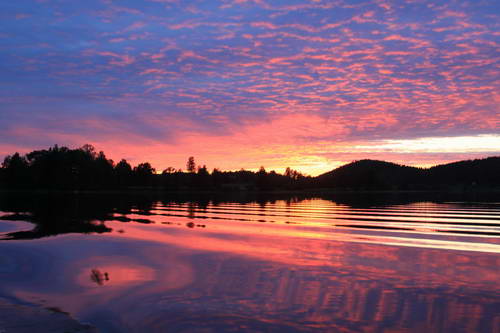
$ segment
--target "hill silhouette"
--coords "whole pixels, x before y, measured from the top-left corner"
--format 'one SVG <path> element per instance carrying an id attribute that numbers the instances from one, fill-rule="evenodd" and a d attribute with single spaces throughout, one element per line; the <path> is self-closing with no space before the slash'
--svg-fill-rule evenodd
<path id="1" fill-rule="evenodd" d="M 420 183 L 423 178 L 423 170 L 418 168 L 405 166 L 389 162 L 384 161 L 364 159 L 350 163 L 316 177 L 316 182 L 320 187 L 331 188 L 366 189 L 392 189 L 396 187 L 399 189 L 406 189 L 411 184 L 415 184 Z"/>
<path id="2" fill-rule="evenodd" d="M 414 190 L 447 189 L 491 188 L 500 186 L 500 157 L 488 157 L 490 158 L 461 161 L 436 166 L 426 169 L 406 166 L 384 161 L 366 159 L 353 162 L 318 176 L 312 181 L 317 186 L 324 188 L 331 188 L 357 190 Z"/>
<path id="3" fill-rule="evenodd" d="M 273 171 L 267 172 L 263 166 L 256 172 L 242 169 L 238 171 L 222 171 L 215 169 L 210 173 L 204 165 L 197 165 L 193 156 L 188 158 L 187 172 L 169 166 L 159 174 L 148 161 L 133 167 L 124 159 L 117 163 L 107 158 L 104 152 L 97 153 L 92 145 L 85 145 L 80 148 L 72 149 L 56 145 L 46 150 L 37 150 L 24 155 L 16 153 L 5 158 L 0 168 L 0 189 L 31 190 L 37 189 L 50 190 L 95 190 L 190 191 L 227 191 L 231 192 L 293 190 L 321 190 L 326 189 L 354 191 L 395 190 L 399 191 L 412 190 L 464 190 L 479 189 L 483 190 L 500 189 L 500 157 L 461 161 L 437 166 L 427 169 L 406 166 L 384 161 L 366 159 L 350 163 L 316 177 L 307 176 L 288 167 L 283 175 Z"/>
<path id="4" fill-rule="evenodd" d="M 481 159 L 460 161 L 432 167 L 426 170 L 427 180 L 430 183 L 447 185 L 456 184 L 470 184 L 479 186 L 500 185 L 500 157 L 488 157 L 490 158 Z"/>

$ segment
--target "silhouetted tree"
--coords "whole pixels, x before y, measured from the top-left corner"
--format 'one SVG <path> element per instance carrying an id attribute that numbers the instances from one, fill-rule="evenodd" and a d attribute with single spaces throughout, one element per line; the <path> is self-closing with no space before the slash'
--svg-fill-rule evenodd
<path id="1" fill-rule="evenodd" d="M 114 164 L 112 160 L 108 160 L 105 155 L 101 150 L 95 159 L 94 166 L 95 170 L 94 172 L 96 184 L 100 187 L 104 187 L 108 188 L 112 185 L 113 181 L 114 169 Z"/>
<path id="2" fill-rule="evenodd" d="M 269 187 L 267 173 L 264 167 L 262 165 L 259 169 L 259 170 L 256 175 L 256 185 L 258 189 L 263 190 L 267 190 Z"/>
<path id="3" fill-rule="evenodd" d="M 163 170 L 162 174 L 171 174 L 177 171 L 176 170 L 174 167 L 167 167 L 167 168 Z"/>
<path id="4" fill-rule="evenodd" d="M 211 180 L 210 175 L 208 172 L 206 165 L 201 166 L 203 167 L 198 167 L 196 181 L 196 186 L 201 189 L 209 189 L 211 186 Z"/>
<path id="5" fill-rule="evenodd" d="M 297 171 L 292 169 L 289 167 L 287 167 L 285 171 L 285 177 L 287 177 L 293 180 L 296 180 L 304 176 L 303 175 L 303 174 Z"/>
<path id="6" fill-rule="evenodd" d="M 209 175 L 206 165 L 202 165 L 204 166 L 199 166 L 197 172 L 198 175 L 202 175 L 207 176 Z"/>
<path id="7" fill-rule="evenodd" d="M 97 155 L 96 151 L 95 153 L 95 148 L 93 145 L 89 144 L 85 144 L 79 149 L 81 150 L 91 157 L 92 159 L 96 159 Z"/>
<path id="8" fill-rule="evenodd" d="M 137 185 L 151 185 L 152 175 L 156 172 L 154 168 L 147 162 L 143 163 L 141 163 L 133 169 L 133 171 L 137 181 Z"/>
<path id="9" fill-rule="evenodd" d="M 115 173 L 116 177 L 117 185 L 121 187 L 129 186 L 131 183 L 132 172 L 132 168 L 130 164 L 124 159 L 122 159 L 115 167 Z"/>
<path id="10" fill-rule="evenodd" d="M 211 175 L 213 188 L 214 187 L 216 188 L 220 188 L 223 183 L 223 175 L 219 169 L 218 168 L 214 168 Z"/>
<path id="11" fill-rule="evenodd" d="M 196 170 L 196 166 L 195 161 L 193 156 L 191 156 L 190 158 L 189 156 L 186 166 L 186 168 L 189 173 L 194 173 Z"/>
<path id="12" fill-rule="evenodd" d="M 4 173 L 5 181 L 9 187 L 13 187 L 17 185 L 22 187 L 26 186 L 30 182 L 28 170 L 28 163 L 25 157 L 16 152 L 11 156 L 6 156 L 2 164 L 2 168 L 4 169 Z"/>

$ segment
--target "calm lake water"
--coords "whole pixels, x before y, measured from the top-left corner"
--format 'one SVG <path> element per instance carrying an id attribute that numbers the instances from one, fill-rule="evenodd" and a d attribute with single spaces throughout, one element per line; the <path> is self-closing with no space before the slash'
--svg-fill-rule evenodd
<path id="1" fill-rule="evenodd" d="M 82 322 L 91 324 L 103 332 L 468 332 L 500 332 L 500 201 L 462 201 L 454 199 L 359 197 L 322 199 L 316 198 L 282 198 L 178 199 L 145 197 L 87 196 L 23 196 L 5 195 L 0 198 L 0 296 L 13 302 L 61 310 Z"/>

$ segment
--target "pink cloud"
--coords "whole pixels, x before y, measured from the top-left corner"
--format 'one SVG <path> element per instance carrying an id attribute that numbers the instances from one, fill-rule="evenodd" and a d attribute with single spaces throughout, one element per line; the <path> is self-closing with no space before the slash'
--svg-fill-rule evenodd
<path id="1" fill-rule="evenodd" d="M 127 55 L 123 55 L 111 52 L 106 51 L 104 52 L 98 52 L 99 55 L 104 56 L 110 57 L 112 58 L 109 63 L 113 65 L 120 66 L 126 66 L 131 64 L 135 62 L 135 58 L 133 56 Z"/>

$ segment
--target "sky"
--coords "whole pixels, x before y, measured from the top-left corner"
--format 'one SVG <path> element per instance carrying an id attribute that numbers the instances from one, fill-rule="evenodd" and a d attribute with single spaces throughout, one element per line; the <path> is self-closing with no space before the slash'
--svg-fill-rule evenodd
<path id="1" fill-rule="evenodd" d="M 116 161 L 125 158 L 132 164 L 148 161 L 159 171 L 171 166 L 185 169 L 188 156 L 194 156 L 197 163 L 224 170 L 257 169 L 261 166 L 281 173 L 287 166 L 313 176 L 352 161 L 366 158 L 387 160 L 408 165 L 427 166 L 459 160 L 500 155 L 500 2 L 496 0 L 455 1 L 391 0 L 209 0 L 17 0 L 0 2 L 0 158 L 17 151 L 24 153 L 56 144 L 75 148 L 90 143 Z"/>

